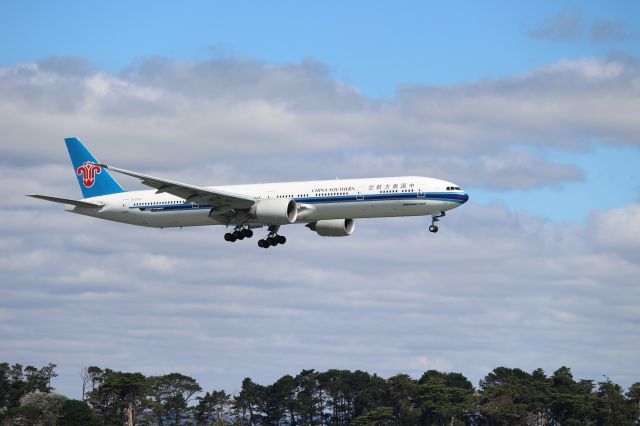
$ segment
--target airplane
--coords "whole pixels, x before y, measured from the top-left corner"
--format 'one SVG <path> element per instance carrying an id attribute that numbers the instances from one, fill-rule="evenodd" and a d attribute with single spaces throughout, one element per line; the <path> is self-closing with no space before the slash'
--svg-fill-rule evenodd
<path id="1" fill-rule="evenodd" d="M 182 183 L 119 168 L 99 162 L 77 137 L 64 138 L 84 199 L 79 200 L 34 194 L 26 196 L 66 205 L 65 211 L 102 219 L 134 225 L 159 228 L 213 225 L 223 225 L 234 229 L 224 234 L 225 241 L 232 242 L 253 237 L 253 229 L 267 227 L 267 236 L 258 241 L 258 247 L 265 248 L 285 244 L 286 236 L 279 234 L 280 226 L 301 223 L 321 236 L 334 237 L 350 236 L 354 231 L 355 219 L 410 216 L 431 216 L 430 232 L 435 233 L 439 230 L 436 223 L 450 210 L 460 206 L 468 201 L 469 195 L 454 183 L 434 178 L 412 176 L 251 184 L 247 185 L 203 186 Z M 137 178 L 152 190 L 127 191 L 111 176 L 110 171 Z"/>

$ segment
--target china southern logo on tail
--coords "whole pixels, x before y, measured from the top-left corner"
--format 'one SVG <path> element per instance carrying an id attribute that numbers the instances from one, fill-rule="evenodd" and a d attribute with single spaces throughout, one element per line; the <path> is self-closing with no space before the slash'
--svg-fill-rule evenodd
<path id="1" fill-rule="evenodd" d="M 95 175 L 100 174 L 102 170 L 100 166 L 90 162 L 86 162 L 76 170 L 77 174 L 83 178 L 83 183 L 85 187 L 90 188 L 94 185 L 95 181 Z"/>

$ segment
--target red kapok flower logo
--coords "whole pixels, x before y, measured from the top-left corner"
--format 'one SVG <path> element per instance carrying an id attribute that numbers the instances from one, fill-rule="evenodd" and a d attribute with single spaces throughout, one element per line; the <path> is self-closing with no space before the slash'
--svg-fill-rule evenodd
<path id="1" fill-rule="evenodd" d="M 101 173 L 101 167 L 95 164 L 91 164 L 90 162 L 86 162 L 77 169 L 77 174 L 83 177 L 83 183 L 85 187 L 89 188 L 93 186 L 95 182 L 95 175 Z"/>

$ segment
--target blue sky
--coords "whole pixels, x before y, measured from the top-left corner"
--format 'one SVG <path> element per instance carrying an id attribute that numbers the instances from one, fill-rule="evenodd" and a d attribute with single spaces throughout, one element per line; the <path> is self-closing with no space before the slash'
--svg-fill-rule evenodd
<path id="1" fill-rule="evenodd" d="M 0 361 L 60 365 L 56 388 L 77 397 L 79 369 L 90 364 L 152 375 L 178 371 L 197 377 L 204 388 L 234 391 L 247 374 L 265 382 L 304 368 L 360 368 L 387 376 L 404 371 L 417 377 L 428 368 L 462 372 L 475 383 L 497 365 L 552 371 L 565 363 L 581 378 L 600 379 L 603 373 L 627 387 L 639 379 L 640 185 L 640 3 L 636 1 L 448 2 L 70 2 L 0 1 L 0 238 L 0 343 Z M 250 244 L 228 246 L 220 229 L 159 230 L 135 228 L 66 214 L 59 208 L 22 196 L 30 192 L 77 198 L 80 194 L 62 142 L 65 136 L 79 136 L 102 162 L 199 185 L 389 175 L 427 175 L 454 181 L 470 192 L 471 202 L 447 215 L 436 238 L 427 232 L 425 218 L 358 221 L 354 236 L 325 240 L 299 226 L 287 231 L 288 244 L 266 254 Z M 122 179 L 125 189 L 142 188 L 136 181 Z"/>
<path id="2" fill-rule="evenodd" d="M 112 2 L 98 5 L 77 1 L 48 2 L 2 2 L 2 38 L 4 47 L 0 60 L 4 65 L 38 60 L 45 56 L 79 55 L 90 58 L 100 68 L 117 71 L 139 58 L 157 54 L 177 59 L 197 59 L 210 56 L 214 52 L 252 58 L 272 63 L 295 63 L 308 57 L 326 64 L 338 78 L 356 86 L 369 96 L 391 96 L 399 83 L 449 84 L 520 73 L 554 62 L 558 59 L 605 55 L 617 50 L 636 55 L 640 52 L 637 30 L 631 17 L 640 15 L 640 5 L 635 1 L 613 2 L 550 1 L 521 4 L 505 1 L 440 3 L 428 2 L 351 2 L 347 5 L 342 2 L 190 2 L 186 5 L 172 2 Z M 590 43 L 586 36 L 576 42 L 547 43 L 528 36 L 526 32 L 561 11 L 580 11 L 585 28 L 595 19 L 626 23 L 635 39 Z"/>
<path id="3" fill-rule="evenodd" d="M 475 187 L 474 196 L 482 202 L 497 201 L 507 204 L 513 211 L 523 210 L 536 214 L 558 223 L 583 223 L 592 209 L 604 210 L 623 207 L 640 200 L 640 153 L 637 148 L 627 147 L 610 147 L 595 143 L 590 150 L 584 153 L 564 152 L 548 152 L 549 157 L 556 161 L 577 165 L 584 173 L 584 179 L 577 182 L 529 190 L 516 190 L 498 191 Z"/>

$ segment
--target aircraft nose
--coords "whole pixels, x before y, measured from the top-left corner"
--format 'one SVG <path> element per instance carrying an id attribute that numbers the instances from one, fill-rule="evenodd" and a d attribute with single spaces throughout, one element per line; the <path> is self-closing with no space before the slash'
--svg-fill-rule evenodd
<path id="1" fill-rule="evenodd" d="M 462 200 L 463 205 L 465 203 L 469 200 L 469 195 L 465 192 L 463 195 Z"/>

